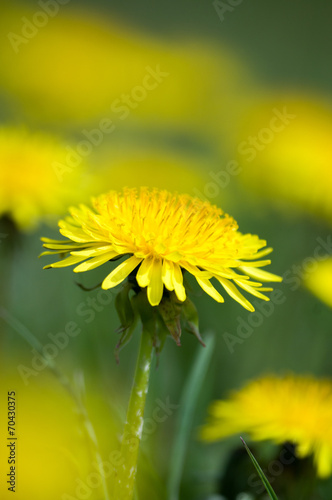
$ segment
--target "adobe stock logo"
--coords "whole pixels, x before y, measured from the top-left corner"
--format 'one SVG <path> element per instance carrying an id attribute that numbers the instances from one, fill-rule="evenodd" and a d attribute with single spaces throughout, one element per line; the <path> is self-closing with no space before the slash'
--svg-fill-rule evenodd
<path id="1" fill-rule="evenodd" d="M 38 34 L 39 30 L 45 27 L 48 23 L 50 18 L 54 18 L 59 12 L 60 6 L 68 4 L 70 0 L 39 0 L 38 3 L 42 10 L 39 10 L 34 13 L 31 20 L 24 16 L 21 19 L 23 24 L 21 28 L 21 33 L 19 34 L 10 31 L 7 36 L 15 53 L 17 54 L 21 45 L 25 45 Z"/>
<path id="2" fill-rule="evenodd" d="M 221 22 L 225 21 L 225 15 L 229 12 L 233 12 L 238 5 L 242 4 L 243 0 L 228 0 L 224 1 L 220 0 L 214 0 L 213 2 L 213 6 Z"/>

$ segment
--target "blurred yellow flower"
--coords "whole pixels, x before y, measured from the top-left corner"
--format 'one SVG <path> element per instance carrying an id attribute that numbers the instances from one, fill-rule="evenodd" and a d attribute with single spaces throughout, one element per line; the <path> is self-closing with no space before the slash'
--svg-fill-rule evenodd
<path id="1" fill-rule="evenodd" d="M 239 142 L 239 158 L 243 171 L 240 177 L 250 189 L 263 195 L 279 207 L 284 203 L 291 203 L 306 212 L 313 213 L 326 217 L 332 222 L 332 199 L 331 195 L 332 177 L 332 107 L 330 102 L 325 102 L 321 98 L 285 95 L 275 99 L 271 98 L 260 103 L 245 118 Z"/>
<path id="2" fill-rule="evenodd" d="M 104 118 L 111 119 L 117 127 L 126 120 L 132 124 L 138 119 L 151 126 L 178 127 L 196 131 L 213 130 L 216 124 L 224 123 L 225 130 L 230 127 L 231 108 L 238 105 L 240 95 L 245 96 L 246 72 L 233 55 L 210 44 L 182 38 L 176 41 L 147 34 L 122 23 L 78 8 L 58 3 L 57 15 L 50 15 L 41 7 L 36 10 L 23 4 L 7 5 L 0 17 L 0 31 L 7 42 L 0 54 L 0 62 L 3 72 L 0 86 L 13 103 L 21 105 L 25 113 L 34 118 L 49 123 L 60 123 L 69 126 L 92 123 Z M 228 121 L 219 119 L 222 111 Z"/>
<path id="3" fill-rule="evenodd" d="M 94 448 L 87 439 L 83 420 L 73 401 L 48 371 L 38 373 L 30 368 L 34 375 L 25 384 L 12 367 L 15 360 L 21 368 L 22 355 L 11 358 L 11 365 L 5 368 L 2 362 L 2 377 L 3 399 L 0 409 L 0 423 L 3 430 L 0 451 L 0 467 L 4 478 L 0 483 L 0 497 L 7 500 L 13 492 L 6 489 L 11 486 L 7 481 L 6 474 L 16 472 L 12 479 L 16 484 L 14 497 L 18 500 L 32 499 L 37 500 L 58 500 L 64 498 L 94 498 L 102 493 L 101 480 L 101 473 L 96 461 Z M 109 482 L 114 465 L 112 458 L 118 448 L 117 436 L 112 415 L 104 396 L 95 388 L 99 385 L 94 383 L 94 394 L 85 394 L 88 401 L 89 414 L 94 426 L 99 429 L 98 437 L 106 478 Z M 13 441 L 5 439 L 5 432 L 8 422 L 7 391 L 11 393 L 11 397 L 15 399 L 15 422 L 14 427 L 15 446 L 7 447 Z M 7 463 L 11 452 L 15 463 Z M 23 359 L 29 367 L 29 357 Z M 11 466 L 16 468 L 10 470 Z"/>
<path id="4" fill-rule="evenodd" d="M 311 272 L 306 274 L 304 280 L 304 284 L 313 294 L 330 307 L 332 307 L 332 258 L 330 257 L 325 260 L 317 263 L 317 268 Z"/>
<path id="5" fill-rule="evenodd" d="M 326 477 L 332 474 L 332 380 L 319 380 L 309 376 L 288 375 L 282 378 L 272 375 L 263 377 L 249 383 L 239 391 L 235 392 L 226 400 L 213 402 L 209 411 L 210 416 L 206 424 L 202 429 L 201 434 L 204 441 L 216 441 L 231 435 L 242 433 L 248 433 L 251 439 L 258 441 L 265 440 L 271 440 L 278 444 L 289 441 L 297 445 L 297 452 L 300 457 L 304 457 L 313 454 L 319 477 Z"/>
<path id="6" fill-rule="evenodd" d="M 80 167 L 71 168 L 67 166 L 67 175 L 60 182 L 54 163 L 65 165 L 68 153 L 65 146 L 58 138 L 42 133 L 33 133 L 21 128 L 0 128 L 0 216 L 7 215 L 22 229 L 34 228 L 42 219 L 51 221 L 63 214 L 69 202 L 73 197 L 77 200 L 84 200 L 84 194 L 80 189 L 79 173 L 81 172 Z"/>
<path id="7" fill-rule="evenodd" d="M 204 291 L 220 303 L 225 301 L 209 280 L 215 277 L 227 293 L 249 311 L 254 311 L 254 306 L 239 292 L 238 287 L 263 300 L 270 300 L 260 292 L 272 290 L 268 288 L 261 288 L 261 283 L 250 281 L 249 277 L 263 281 L 281 281 L 280 277 L 259 269 L 269 264 L 271 260 L 257 260 L 272 252 L 271 248 L 264 249 L 266 242 L 251 234 L 242 234 L 237 231 L 238 226 L 234 220 L 217 207 L 187 195 L 177 195 L 164 191 L 142 188 L 139 192 L 135 189 L 124 189 L 121 194 L 113 191 L 92 200 L 95 212 L 83 205 L 70 209 L 71 216 L 59 222 L 60 232 L 69 240 L 59 241 L 43 238 L 44 244 L 52 253 L 59 254 L 70 253 L 70 257 L 46 267 L 64 267 L 77 264 L 73 272 L 83 272 L 97 267 L 111 260 L 124 256 L 129 257 L 108 274 L 101 285 L 104 290 L 117 286 L 124 280 L 139 266 L 136 277 L 139 286 L 147 289 L 148 300 L 152 306 L 158 306 L 162 298 L 164 286 L 170 291 L 174 290 L 178 300 L 182 302 L 186 300 L 186 292 L 183 282 L 183 269 L 193 274 Z"/>
<path id="8" fill-rule="evenodd" d="M 120 150 L 116 149 L 118 145 L 110 144 L 97 156 L 96 162 L 100 166 L 91 173 L 90 185 L 92 194 L 100 194 L 106 186 L 112 186 L 112 190 L 120 190 L 125 186 L 132 188 L 146 187 L 164 189 L 174 192 L 186 192 L 196 196 L 204 196 L 204 188 L 211 179 L 206 173 L 207 167 L 206 161 L 202 161 L 193 155 L 175 152 L 167 148 L 141 147 L 126 143 Z M 228 193 L 223 193 L 224 201 Z"/>

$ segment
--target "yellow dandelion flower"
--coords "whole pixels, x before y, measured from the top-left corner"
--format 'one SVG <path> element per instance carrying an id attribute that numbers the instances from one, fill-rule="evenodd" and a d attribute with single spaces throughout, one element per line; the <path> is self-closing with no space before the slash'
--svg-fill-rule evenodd
<path id="1" fill-rule="evenodd" d="M 157 126 L 176 127 L 186 130 L 212 133 L 218 125 L 224 124 L 223 132 L 229 129 L 234 108 L 238 110 L 240 97 L 242 102 L 247 94 L 247 70 L 237 56 L 227 49 L 208 42 L 182 37 L 178 40 L 154 35 L 125 24 L 118 19 L 68 5 L 48 8 L 58 10 L 55 18 L 45 15 L 43 8 L 23 2 L 2 1 L 6 3 L 0 18 L 0 35 L 7 40 L 0 52 L 0 64 L 3 69 L 0 84 L 8 102 L 16 111 L 19 104 L 26 115 L 45 123 L 65 123 L 66 127 L 92 124 L 94 130 L 101 121 L 111 120 L 116 127 L 132 126 L 137 121 L 153 128 Z M 39 19 L 46 16 L 46 26 L 40 27 Z M 228 116 L 227 120 L 220 120 L 221 115 Z"/>
<path id="2" fill-rule="evenodd" d="M 255 310 L 250 302 L 240 293 L 239 288 L 264 300 L 269 300 L 263 293 L 272 289 L 262 287 L 261 281 L 282 281 L 279 277 L 260 268 L 269 264 L 271 260 L 258 260 L 271 252 L 271 248 L 265 248 L 266 242 L 255 235 L 239 233 L 235 220 L 214 205 L 186 195 L 178 195 L 164 191 L 141 188 L 139 192 L 135 189 L 125 189 L 120 193 L 113 191 L 93 199 L 94 210 L 82 205 L 78 208 L 70 208 L 70 216 L 59 222 L 60 233 L 68 239 L 64 241 L 59 241 L 43 238 L 44 246 L 54 253 L 71 253 L 66 259 L 47 266 L 55 268 L 76 265 L 73 272 L 84 272 L 95 268 L 113 259 L 123 256 L 129 257 L 108 274 L 102 283 L 102 289 L 109 289 L 118 285 L 135 271 L 138 285 L 142 288 L 147 288 L 147 296 L 151 306 L 158 306 L 162 298 L 164 287 L 170 291 L 174 291 L 179 301 L 184 302 L 186 298 L 186 291 L 183 282 L 183 271 L 186 270 L 194 276 L 203 290 L 218 302 L 224 302 L 223 297 L 210 281 L 214 277 L 227 293 L 249 311 Z M 251 281 L 250 277 L 259 281 Z"/>
<path id="3" fill-rule="evenodd" d="M 102 193 L 105 185 L 112 185 L 112 190 L 121 190 L 124 185 L 130 188 L 145 186 L 151 188 L 165 189 L 169 191 L 183 191 L 199 197 L 204 195 L 204 188 L 211 179 L 207 172 L 207 163 L 203 158 L 197 159 L 196 155 L 185 154 L 165 148 L 149 147 L 133 144 L 126 144 L 126 147 L 115 145 L 113 140 L 112 144 L 108 144 L 102 151 L 98 151 L 98 162 L 99 168 L 92 173 L 90 183 L 92 195 Z"/>
<path id="4" fill-rule="evenodd" d="M 206 441 L 215 441 L 232 435 L 247 432 L 254 441 L 271 440 L 278 444 L 289 441 L 297 445 L 297 453 L 301 458 L 313 454 L 319 477 L 328 477 L 332 472 L 332 380 L 318 380 L 311 376 L 301 376 L 289 375 L 281 378 L 272 375 L 263 377 L 251 382 L 239 391 L 233 393 L 227 400 L 214 402 L 209 409 L 210 416 L 208 421 L 201 431 L 202 438 Z"/>
<path id="5" fill-rule="evenodd" d="M 331 140 L 332 128 L 332 108 L 330 102 L 317 97 L 284 95 L 277 98 L 258 103 L 251 113 L 245 117 L 243 129 L 239 138 L 239 159 L 242 169 L 240 178 L 250 189 L 263 195 L 280 208 L 284 206 L 289 208 L 290 204 L 307 213 L 313 213 L 323 217 L 331 222 L 332 218 L 331 188 L 332 176 L 332 144 Z"/>
<path id="6" fill-rule="evenodd" d="M 332 307 L 332 258 L 327 256 L 325 260 L 317 263 L 317 268 L 312 271 L 311 273 L 306 275 L 304 279 L 304 285 L 318 298 L 323 302 L 330 307 Z"/>
<path id="7" fill-rule="evenodd" d="M 96 497 L 105 498 L 102 492 L 102 486 L 93 479 L 99 472 L 97 464 L 92 467 L 90 462 L 94 462 L 94 449 L 87 434 L 83 417 L 73 400 L 55 378 L 48 371 L 39 372 L 32 382 L 27 371 L 12 372 L 12 364 L 23 370 L 27 369 L 13 349 L 12 355 L 9 360 L 1 359 L 1 375 L 2 385 L 15 390 L 11 391 L 9 402 L 16 401 L 17 420 L 14 425 L 10 424 L 14 429 L 12 437 L 16 437 L 15 433 L 17 429 L 17 445 L 15 449 L 5 446 L 0 446 L 0 458 L 1 470 L 11 473 L 8 457 L 11 449 L 15 452 L 14 475 L 16 484 L 14 497 L 20 500 L 30 498 L 36 500 L 58 500 L 62 498 L 81 498 L 79 485 L 87 482 L 94 485 Z M 108 404 L 108 399 L 100 388 L 101 384 L 95 379 L 94 390 L 86 392 L 84 398 L 92 431 L 97 428 L 103 437 L 99 442 L 99 452 L 103 455 L 104 471 L 111 471 L 112 450 L 116 450 L 118 446 L 118 425 Z M 6 475 L 6 480 L 0 482 L 0 499 L 10 499 L 8 489 L 14 484 L 7 483 L 11 477 Z M 4 429 L 8 424 L 8 408 L 1 404 L 0 409 L 0 424 Z M 40 400 L 43 400 L 43 418 L 40 418 Z M 32 480 L 37 470 L 39 477 L 38 481 Z M 40 435 L 48 435 L 47 440 L 41 439 Z M 2 329 L 1 334 L 3 339 L 6 332 Z"/>
<path id="8" fill-rule="evenodd" d="M 63 214 L 70 200 L 79 192 L 80 200 L 83 192 L 77 189 L 78 175 L 81 171 L 79 166 L 67 175 L 65 180 L 60 182 L 53 167 L 54 162 L 58 161 L 65 164 L 67 152 L 64 144 L 57 138 L 45 133 L 33 133 L 21 128 L 0 128 L 0 160 L 1 164 L 0 175 L 0 217 L 6 214 L 15 222 L 20 229 L 28 229 L 34 227 L 43 219 L 56 219 Z"/>

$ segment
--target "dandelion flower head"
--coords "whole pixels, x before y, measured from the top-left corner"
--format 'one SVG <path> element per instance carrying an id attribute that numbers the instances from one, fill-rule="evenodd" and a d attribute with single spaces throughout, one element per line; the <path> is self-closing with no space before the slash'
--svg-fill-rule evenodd
<path id="1" fill-rule="evenodd" d="M 250 302 L 240 293 L 239 289 L 264 300 L 270 300 L 262 293 L 272 289 L 262 287 L 261 281 L 282 281 L 279 277 L 260 268 L 269 264 L 270 260 L 259 260 L 272 251 L 266 247 L 266 242 L 255 235 L 239 233 L 235 220 L 214 205 L 186 195 L 173 194 L 162 190 L 142 188 L 138 191 L 134 189 L 125 189 L 120 193 L 113 191 L 93 199 L 93 210 L 82 204 L 79 208 L 71 208 L 69 217 L 59 222 L 60 232 L 68 240 L 60 241 L 43 238 L 44 246 L 51 251 L 47 253 L 71 254 L 66 259 L 47 266 L 55 268 L 76 265 L 73 272 L 83 272 L 97 267 L 113 259 L 126 256 L 124 261 L 107 274 L 102 284 L 103 289 L 114 288 L 135 271 L 136 280 L 140 288 L 147 288 L 147 296 L 151 306 L 158 306 L 163 296 L 164 287 L 170 291 L 174 291 L 179 301 L 186 301 L 186 291 L 183 282 L 183 272 L 187 271 L 193 275 L 203 290 L 218 302 L 224 302 L 224 298 L 211 282 L 212 278 L 216 279 L 224 291 L 249 311 L 255 310 Z"/>
<path id="2" fill-rule="evenodd" d="M 251 438 L 256 441 L 271 440 L 278 444 L 290 441 L 297 445 L 297 452 L 300 457 L 305 457 L 313 454 L 319 477 L 326 477 L 332 474 L 332 380 L 319 380 L 309 376 L 301 376 L 289 375 L 281 378 L 274 376 L 266 376 L 251 382 L 240 390 L 234 393 L 226 400 L 214 402 L 210 408 L 210 415 L 207 423 L 202 430 L 202 438 L 207 441 L 216 441 L 229 436 L 241 433 L 248 433 Z"/>
<path id="3" fill-rule="evenodd" d="M 13 220 L 20 229 L 27 229 L 35 227 L 42 220 L 57 220 L 65 211 L 70 199 L 78 199 L 77 192 L 81 192 L 78 188 L 78 177 L 81 170 L 78 166 L 74 172 L 69 173 L 63 182 L 59 182 L 52 164 L 57 160 L 64 163 L 67 152 L 63 143 L 55 136 L 39 132 L 31 132 L 23 128 L 5 127 L 0 129 L 0 160 L 2 165 L 0 171 L 0 216 L 7 215 Z"/>

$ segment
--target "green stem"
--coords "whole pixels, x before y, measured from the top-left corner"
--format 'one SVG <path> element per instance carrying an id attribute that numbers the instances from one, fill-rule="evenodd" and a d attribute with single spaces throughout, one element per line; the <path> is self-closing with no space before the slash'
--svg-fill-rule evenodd
<path id="1" fill-rule="evenodd" d="M 152 356 L 153 346 L 151 334 L 143 329 L 139 353 L 136 368 L 124 430 L 121 447 L 120 468 L 118 469 L 113 496 L 114 500 L 132 500 L 134 495 L 135 483 L 137 467 L 138 452 L 143 428 L 143 420 L 146 397 L 148 387 Z"/>

